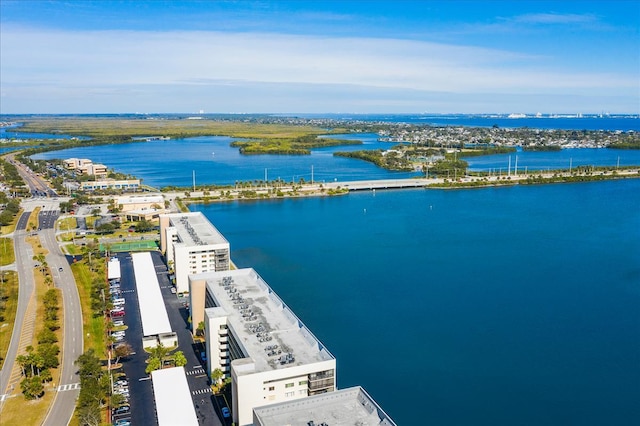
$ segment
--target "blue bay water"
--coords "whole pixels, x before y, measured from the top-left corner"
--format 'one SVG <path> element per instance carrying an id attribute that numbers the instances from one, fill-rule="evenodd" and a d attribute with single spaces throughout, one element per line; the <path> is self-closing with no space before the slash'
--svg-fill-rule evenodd
<path id="1" fill-rule="evenodd" d="M 509 118 L 507 114 L 376 114 L 302 114 L 301 117 L 320 118 L 329 118 L 347 120 L 352 120 L 390 122 L 396 122 L 442 126 L 488 127 L 497 126 L 503 128 L 519 128 L 526 127 L 539 129 L 590 130 L 601 130 L 640 131 L 640 116 L 635 114 L 621 115 L 586 115 L 581 117 L 565 115 L 561 116 L 544 115 L 540 118 L 531 115 L 521 118 Z"/>
<path id="2" fill-rule="evenodd" d="M 413 190 L 354 193 L 340 197 L 228 203 L 192 206 L 192 210 L 203 211 L 231 243 L 233 260 L 241 267 L 254 267 L 338 359 L 338 387 L 362 385 L 400 425 L 605 425 L 632 425 L 640 421 L 640 179 L 606 182 L 465 190 Z"/>
<path id="3" fill-rule="evenodd" d="M 507 173 L 510 161 L 511 173 L 515 171 L 517 161 L 518 173 L 536 170 L 570 169 L 580 166 L 625 166 L 640 165 L 640 150 L 628 150 L 597 148 L 574 148 L 550 152 L 522 151 L 506 154 L 489 155 L 485 156 L 463 158 L 469 165 L 469 171 L 493 171 Z"/>
<path id="4" fill-rule="evenodd" d="M 11 147 L 0 147 L 0 154 L 4 154 L 13 151 L 20 150 L 28 148 L 30 148 L 30 146 L 13 146 Z"/>
<path id="5" fill-rule="evenodd" d="M 34 159 L 69 158 L 74 157 L 89 158 L 112 169 L 142 178 L 144 183 L 157 187 L 173 186 L 192 187 L 194 171 L 196 176 L 196 184 L 232 185 L 237 181 L 263 180 L 266 174 L 268 180 L 280 178 L 286 181 L 311 180 L 313 167 L 313 180 L 319 182 L 402 178 L 418 176 L 417 173 L 387 171 L 365 161 L 332 156 L 335 151 L 350 151 L 366 149 L 388 149 L 396 143 L 379 142 L 375 134 L 364 133 L 332 136 L 344 139 L 362 140 L 363 144 L 313 149 L 310 155 L 241 155 L 237 149 L 229 146 L 233 139 L 228 137 L 212 136 L 170 140 L 81 147 L 35 154 Z M 588 149 L 565 149 L 558 152 L 525 152 L 466 158 L 471 171 L 501 171 L 506 174 L 510 155 L 512 172 L 518 155 L 518 171 L 539 170 L 575 167 L 582 165 L 595 165 L 620 166 L 640 164 L 640 150 Z"/>
<path id="6" fill-rule="evenodd" d="M 640 422 L 640 249 L 640 180 L 594 183 L 446 191 L 422 190 L 356 193 L 341 197 L 228 203 L 193 207 L 204 212 L 230 241 L 234 262 L 255 268 L 338 358 L 338 386 L 363 385 L 399 424 L 480 425 L 634 424 Z M 243 156 L 229 146 L 230 138 L 208 137 L 79 148 L 40 154 L 36 158 L 86 157 L 120 171 L 138 176 L 151 186 L 190 186 L 194 169 L 198 184 L 231 184 L 237 180 L 263 180 L 266 168 L 269 179 L 310 180 L 312 164 L 316 181 L 387 178 L 400 176 L 359 160 L 332 157 L 333 151 L 387 147 L 371 135 L 349 135 L 366 141 L 364 146 L 321 148 L 306 156 Z M 573 149 L 550 153 L 517 153 L 519 170 L 591 165 L 640 164 L 639 151 Z M 473 170 L 508 168 L 508 155 L 468 159 Z"/>
<path id="7" fill-rule="evenodd" d="M 313 180 L 319 182 L 412 177 L 417 173 L 397 172 L 387 171 L 367 162 L 346 158 L 334 157 L 333 152 L 350 150 L 388 148 L 391 144 L 378 142 L 375 134 L 361 134 L 359 135 L 345 135 L 344 138 L 358 139 L 363 141 L 362 145 L 343 146 L 314 149 L 311 155 L 241 155 L 238 149 L 228 146 L 234 140 L 229 137 L 212 136 L 170 140 L 81 147 L 43 153 L 34 156 L 35 159 L 68 158 L 74 157 L 89 158 L 95 162 L 102 163 L 115 170 L 143 178 L 144 183 L 157 187 L 172 186 L 191 187 L 193 180 L 193 171 L 196 176 L 196 184 L 209 184 L 232 185 L 237 181 L 263 180 L 266 174 L 268 180 L 282 179 L 288 182 L 301 180 L 311 181 L 313 168 Z"/>

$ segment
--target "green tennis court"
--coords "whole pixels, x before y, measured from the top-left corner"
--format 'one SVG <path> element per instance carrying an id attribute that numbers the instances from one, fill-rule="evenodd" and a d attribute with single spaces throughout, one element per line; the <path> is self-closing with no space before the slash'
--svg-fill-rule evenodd
<path id="1" fill-rule="evenodd" d="M 110 244 L 108 248 L 110 252 L 119 252 L 142 251 L 157 250 L 158 246 L 155 241 L 151 240 L 144 240 L 140 241 L 122 242 Z M 100 251 L 104 252 L 106 248 L 104 244 L 100 244 Z"/>

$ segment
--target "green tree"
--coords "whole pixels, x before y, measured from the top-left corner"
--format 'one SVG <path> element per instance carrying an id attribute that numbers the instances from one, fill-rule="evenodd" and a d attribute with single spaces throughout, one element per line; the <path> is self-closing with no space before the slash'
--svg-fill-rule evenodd
<path id="1" fill-rule="evenodd" d="M 57 337 L 54 332 L 50 330 L 51 329 L 45 327 L 38 333 L 37 338 L 39 344 L 50 344 L 55 343 L 58 341 Z"/>
<path id="2" fill-rule="evenodd" d="M 125 398 L 122 394 L 116 393 L 111 393 L 110 398 L 110 405 L 113 409 L 114 408 L 118 407 L 125 403 Z"/>
<path id="3" fill-rule="evenodd" d="M 162 343 L 160 343 L 156 346 L 151 348 L 150 351 L 150 358 L 156 358 L 160 361 L 160 365 L 162 365 L 169 354 L 169 349 L 165 347 Z"/>
<path id="4" fill-rule="evenodd" d="M 183 352 L 181 351 L 177 351 L 174 355 L 174 362 L 176 367 L 182 367 L 186 365 L 187 364 L 187 360 Z"/>
<path id="5" fill-rule="evenodd" d="M 211 374 L 211 378 L 214 384 L 218 384 L 220 381 L 224 376 L 224 374 L 220 368 L 217 368 L 213 370 Z"/>
<path id="6" fill-rule="evenodd" d="M 145 220 L 141 220 L 136 224 L 135 228 L 137 232 L 148 232 L 152 230 L 154 226 L 152 222 Z"/>
<path id="7" fill-rule="evenodd" d="M 200 321 L 196 329 L 196 336 L 203 336 L 204 334 L 205 325 L 204 321 Z"/>
<path id="8" fill-rule="evenodd" d="M 43 358 L 43 364 L 45 369 L 57 368 L 59 364 L 58 356 L 60 351 L 59 345 L 48 343 L 50 344 L 42 344 L 38 345 L 37 350 L 38 355 Z"/>
<path id="9" fill-rule="evenodd" d="M 149 358 L 147 366 L 145 370 L 146 373 L 149 374 L 153 371 L 160 369 L 162 364 L 158 358 L 152 357 L 153 358 Z"/>
<path id="10" fill-rule="evenodd" d="M 41 379 L 37 376 L 30 377 L 26 377 L 22 380 L 20 385 L 22 392 L 26 399 L 30 400 L 40 398 L 44 393 L 44 387 Z"/>

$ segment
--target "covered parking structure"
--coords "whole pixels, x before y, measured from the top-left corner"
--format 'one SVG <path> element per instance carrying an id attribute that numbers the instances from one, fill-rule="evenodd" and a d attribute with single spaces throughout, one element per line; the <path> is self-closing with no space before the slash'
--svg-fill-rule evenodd
<path id="1" fill-rule="evenodd" d="M 158 426 L 198 426 L 198 421 L 190 390 L 187 381 L 185 371 L 183 367 L 170 368 L 153 371 L 151 374 L 155 399 L 158 422 Z"/>
<path id="2" fill-rule="evenodd" d="M 141 253 L 132 253 L 132 258 L 134 269 L 134 273 L 143 333 L 143 340 L 145 340 L 145 346 L 156 346 L 149 343 L 150 338 L 155 338 L 157 343 L 157 336 L 162 335 L 173 334 L 162 295 L 157 278 L 154 264 L 150 252 L 143 252 Z"/>

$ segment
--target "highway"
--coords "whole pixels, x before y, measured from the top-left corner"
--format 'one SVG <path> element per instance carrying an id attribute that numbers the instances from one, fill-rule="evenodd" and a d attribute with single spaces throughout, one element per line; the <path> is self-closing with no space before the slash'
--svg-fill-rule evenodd
<path id="1" fill-rule="evenodd" d="M 53 197 L 57 196 L 56 192 L 48 186 L 46 181 L 34 173 L 26 166 L 15 159 L 13 154 L 7 154 L 5 157 L 6 160 L 16 166 L 18 172 L 30 189 L 31 194 L 35 196 L 49 196 Z"/>
<path id="2" fill-rule="evenodd" d="M 18 376 L 12 376 L 12 372 L 15 361 L 17 355 L 25 317 L 30 298 L 34 289 L 33 260 L 33 252 L 30 245 L 26 243 L 25 238 L 26 234 L 25 230 L 29 219 L 30 211 L 23 213 L 19 219 L 14 234 L 14 242 L 16 269 L 18 273 L 19 285 L 18 301 L 15 321 L 10 343 L 0 376 L 0 392 L 3 396 L 2 401 L 4 401 L 4 395 L 9 396 L 14 396 L 20 393 L 19 383 L 22 377 Z"/>
<path id="3" fill-rule="evenodd" d="M 16 256 L 16 268 L 18 272 L 19 286 L 18 303 L 15 324 L 6 359 L 0 374 L 0 393 L 2 401 L 7 397 L 20 395 L 19 383 L 22 377 L 12 372 L 16 357 L 24 341 L 30 342 L 30 337 L 20 342 L 25 324 L 29 322 L 29 318 L 25 317 L 34 288 L 33 261 L 33 252 L 31 246 L 24 240 L 27 235 L 26 228 L 30 214 L 36 207 L 40 207 L 38 236 L 42 245 L 48 252 L 46 261 L 50 268 L 55 286 L 61 289 L 64 314 L 62 327 L 63 331 L 63 339 L 61 351 L 61 374 L 57 389 L 64 389 L 57 392 L 43 424 L 49 426 L 68 425 L 72 417 L 79 392 L 79 381 L 74 362 L 83 351 L 83 328 L 81 306 L 75 281 L 69 265 L 58 244 L 55 235 L 55 223 L 59 215 L 59 201 L 49 199 L 34 198 L 22 201 L 24 212 L 18 221 L 13 237 Z M 32 334 L 34 330 L 27 330 Z"/>
<path id="4" fill-rule="evenodd" d="M 75 281 L 69 265 L 58 244 L 55 235 L 55 222 L 59 214 L 59 210 L 41 210 L 39 217 L 40 228 L 39 235 L 41 243 L 48 253 L 46 260 L 51 269 L 55 286 L 61 289 L 64 313 L 63 326 L 63 345 L 61 353 L 61 364 L 60 389 L 69 389 L 57 392 L 53 403 L 43 424 L 52 426 L 67 425 L 71 419 L 79 392 L 79 387 L 71 385 L 79 384 L 79 379 L 74 362 L 83 353 L 83 327 L 81 305 Z"/>

